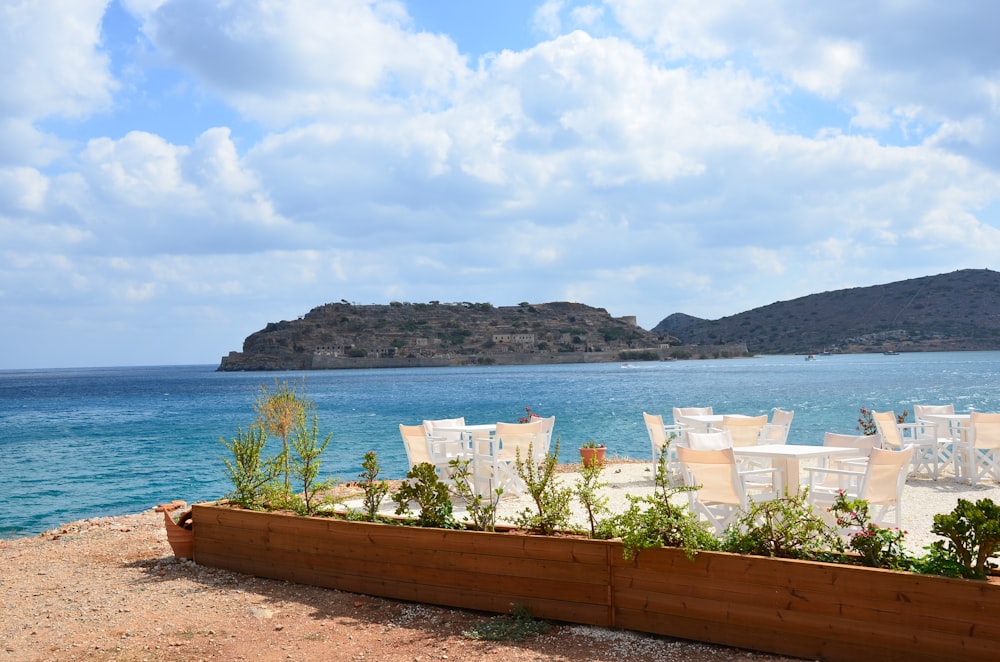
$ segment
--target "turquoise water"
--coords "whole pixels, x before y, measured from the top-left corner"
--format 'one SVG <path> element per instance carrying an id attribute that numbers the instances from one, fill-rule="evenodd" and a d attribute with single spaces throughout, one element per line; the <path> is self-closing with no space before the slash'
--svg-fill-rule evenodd
<path id="1" fill-rule="evenodd" d="M 778 406 L 796 411 L 789 442 L 820 443 L 824 431 L 854 432 L 859 407 L 912 411 L 913 403 L 954 403 L 957 410 L 1000 411 L 1000 352 L 825 356 L 807 362 L 800 356 L 623 364 L 362 370 L 305 373 L 305 393 L 317 404 L 321 432 L 334 434 L 324 458 L 323 474 L 349 480 L 356 478 L 365 451 L 376 450 L 387 478 L 402 478 L 407 466 L 397 424 L 459 415 L 474 423 L 518 420 L 527 405 L 543 416 L 556 415 L 555 437 L 561 439 L 561 461 L 575 461 L 578 443 L 593 438 L 607 443 L 610 455 L 646 458 L 650 453 L 641 412 L 663 413 L 669 421 L 672 406 L 713 406 L 717 412 L 759 414 Z M 217 373 L 214 366 L 0 371 L 0 538 L 32 535 L 78 519 L 137 512 L 169 500 L 199 501 L 218 498 L 230 490 L 221 459 L 227 451 L 218 438 L 230 438 L 253 420 L 252 407 L 261 385 L 303 379 L 303 373 Z"/>

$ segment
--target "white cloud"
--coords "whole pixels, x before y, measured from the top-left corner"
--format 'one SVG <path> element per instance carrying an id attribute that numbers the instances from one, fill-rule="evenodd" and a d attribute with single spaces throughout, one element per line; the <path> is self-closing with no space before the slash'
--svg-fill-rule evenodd
<path id="1" fill-rule="evenodd" d="M 379 0 L 342 0 L 332 3 L 321 0 L 296 0 L 280 3 L 254 2 L 204 4 L 201 0 L 177 0 L 164 4 L 148 18 L 147 35 L 178 65 L 190 70 L 209 88 L 255 120 L 281 125 L 312 118 L 384 115 L 386 107 L 434 108 L 440 105 L 465 71 L 465 61 L 451 40 L 439 35 L 413 32 L 399 3 Z"/>

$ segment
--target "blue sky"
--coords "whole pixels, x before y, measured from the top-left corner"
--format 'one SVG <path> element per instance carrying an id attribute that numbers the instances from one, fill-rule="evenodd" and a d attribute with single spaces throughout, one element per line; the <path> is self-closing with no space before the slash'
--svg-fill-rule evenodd
<path id="1" fill-rule="evenodd" d="M 268 322 L 295 318 L 326 302 L 467 301 L 501 304 L 571 300 L 636 317 L 648 329 L 674 311 L 712 319 L 816 292 L 883 283 L 968 268 L 997 268 L 1000 245 L 1000 51 L 991 29 L 1000 22 L 1000 5 L 991 2 L 902 0 L 835 3 L 652 0 L 463 2 L 342 0 L 208 2 L 204 0 L 0 1 L 0 301 L 0 368 L 214 363 Z"/>

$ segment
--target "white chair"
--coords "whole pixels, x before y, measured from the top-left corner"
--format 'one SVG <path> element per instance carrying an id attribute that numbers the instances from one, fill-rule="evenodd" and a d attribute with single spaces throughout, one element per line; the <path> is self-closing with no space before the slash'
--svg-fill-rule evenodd
<path id="1" fill-rule="evenodd" d="M 668 426 L 664 424 L 662 415 L 643 412 L 644 421 L 651 446 L 652 461 L 655 466 L 658 462 L 663 448 L 667 446 L 667 471 L 670 476 L 679 476 L 679 467 L 677 460 L 676 447 L 685 443 L 682 439 L 684 432 L 682 426 L 676 424 Z"/>
<path id="2" fill-rule="evenodd" d="M 717 534 L 722 534 L 742 510 L 746 510 L 751 499 L 758 501 L 775 499 L 778 495 L 776 487 L 781 483 L 780 470 L 773 468 L 744 471 L 740 470 L 732 448 L 713 450 L 700 450 L 678 446 L 677 451 L 685 485 L 696 489 L 688 492 L 689 504 L 693 512 L 706 518 Z M 760 483 L 750 484 L 747 479 L 751 477 L 759 477 L 770 473 L 769 489 Z M 750 488 L 759 488 L 765 491 L 750 495 Z"/>
<path id="3" fill-rule="evenodd" d="M 464 416 L 459 418 L 424 420 L 423 424 L 426 434 L 426 442 L 430 463 L 434 465 L 443 477 L 449 477 L 451 473 L 449 465 L 452 460 L 457 459 L 470 458 L 470 453 L 459 429 L 465 426 Z"/>
<path id="4" fill-rule="evenodd" d="M 954 404 L 936 405 L 926 405 L 914 404 L 914 417 L 917 422 L 933 423 L 937 426 L 935 431 L 939 444 L 939 462 L 944 465 L 953 463 L 956 477 L 960 475 L 960 469 L 958 465 L 958 459 L 954 453 L 953 442 L 958 442 L 961 446 L 962 442 L 967 442 L 967 435 L 956 430 L 952 430 L 951 426 L 934 422 L 931 417 L 936 416 L 948 416 L 955 415 Z"/>
<path id="5" fill-rule="evenodd" d="M 540 462 L 547 454 L 541 450 L 544 444 L 545 434 L 542 419 L 529 423 L 508 423 L 498 422 L 492 442 L 492 476 L 494 488 L 502 488 L 504 492 L 519 495 L 524 493 L 525 486 L 516 469 L 516 461 L 519 455 L 522 461 Z"/>
<path id="6" fill-rule="evenodd" d="M 703 432 L 709 430 L 711 426 L 705 422 L 692 419 L 691 416 L 709 416 L 713 415 L 713 407 L 672 407 L 673 424 L 681 427 L 681 435 L 682 443 L 686 444 L 687 440 L 686 436 L 689 431 Z"/>
<path id="7" fill-rule="evenodd" d="M 972 412 L 970 418 L 968 443 L 965 447 L 960 446 L 958 452 L 965 462 L 966 474 L 972 485 L 976 485 L 979 479 L 989 475 L 996 481 L 1000 481 L 1000 413 L 986 413 Z"/>
<path id="8" fill-rule="evenodd" d="M 784 410 L 776 407 L 772 412 L 771 419 L 765 427 L 762 443 L 771 444 L 786 444 L 791 424 L 794 416 L 794 411 Z"/>
<path id="9" fill-rule="evenodd" d="M 697 432 L 689 431 L 687 434 L 687 447 L 698 450 L 713 450 L 732 449 L 734 445 L 730 431 L 726 430 L 716 430 L 711 432 Z"/>
<path id="10" fill-rule="evenodd" d="M 410 425 L 400 424 L 399 428 L 407 456 L 409 468 L 411 469 L 415 466 L 422 463 L 432 463 L 428 450 L 427 434 L 424 425 Z"/>
<path id="11" fill-rule="evenodd" d="M 937 480 L 939 473 L 939 463 L 941 455 L 940 446 L 936 433 L 936 426 L 932 423 L 923 422 L 909 423 L 898 423 L 895 412 L 872 412 L 872 418 L 881 437 L 883 449 L 898 451 L 907 446 L 913 446 L 911 473 L 915 474 L 926 468 L 933 480 Z"/>
<path id="12" fill-rule="evenodd" d="M 846 459 L 839 459 L 838 462 L 844 462 L 855 463 L 859 460 L 867 461 L 871 454 L 872 450 L 881 446 L 881 438 L 879 434 L 871 435 L 857 435 L 828 432 L 824 434 L 823 446 L 856 448 L 858 451 L 858 456 Z"/>
<path id="13" fill-rule="evenodd" d="M 678 423 L 680 417 L 691 416 L 709 416 L 713 415 L 713 408 L 710 406 L 706 407 L 673 407 L 672 412 L 675 423 Z"/>
<path id="14" fill-rule="evenodd" d="M 873 449 L 881 447 L 881 438 L 878 434 L 872 435 L 858 435 L 827 432 L 824 435 L 823 445 L 828 447 L 853 448 L 857 450 L 857 454 L 846 458 L 831 458 L 829 462 L 824 461 L 820 466 L 859 471 L 863 469 L 869 458 Z M 838 487 L 841 483 L 841 478 L 835 474 L 824 474 L 820 477 L 814 477 L 813 480 L 822 481 L 823 487 Z"/>
<path id="15" fill-rule="evenodd" d="M 732 443 L 734 447 L 757 445 L 762 442 L 767 419 L 767 415 L 753 416 L 731 416 L 725 415 L 723 420 L 721 429 L 729 432 L 732 438 Z"/>
<path id="16" fill-rule="evenodd" d="M 551 444 L 551 439 L 553 434 L 555 421 L 555 416 L 552 416 L 540 419 L 543 424 L 544 440 L 544 444 L 541 450 L 542 455 L 548 454 Z"/>
<path id="17" fill-rule="evenodd" d="M 809 474 L 809 501 L 815 506 L 821 506 L 826 510 L 842 491 L 847 499 L 862 499 L 868 502 L 871 522 L 885 526 L 890 509 L 894 514 L 892 525 L 901 529 L 901 498 L 908 468 L 915 452 L 913 447 L 907 446 L 898 451 L 874 448 L 863 470 L 838 469 L 827 467 L 805 467 Z M 828 478 L 832 476 L 838 478 L 831 486 Z"/>

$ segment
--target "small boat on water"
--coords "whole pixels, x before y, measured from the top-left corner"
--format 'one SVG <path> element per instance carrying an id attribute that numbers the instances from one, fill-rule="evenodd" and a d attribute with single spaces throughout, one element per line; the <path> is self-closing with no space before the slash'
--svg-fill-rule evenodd
<path id="1" fill-rule="evenodd" d="M 816 359 L 816 357 L 812 354 L 808 354 L 805 358 L 806 361 L 815 361 Z"/>
<path id="2" fill-rule="evenodd" d="M 899 355 L 899 352 L 898 352 L 894 350 L 889 350 L 882 353 L 885 355 L 890 356 L 894 356 Z"/>

